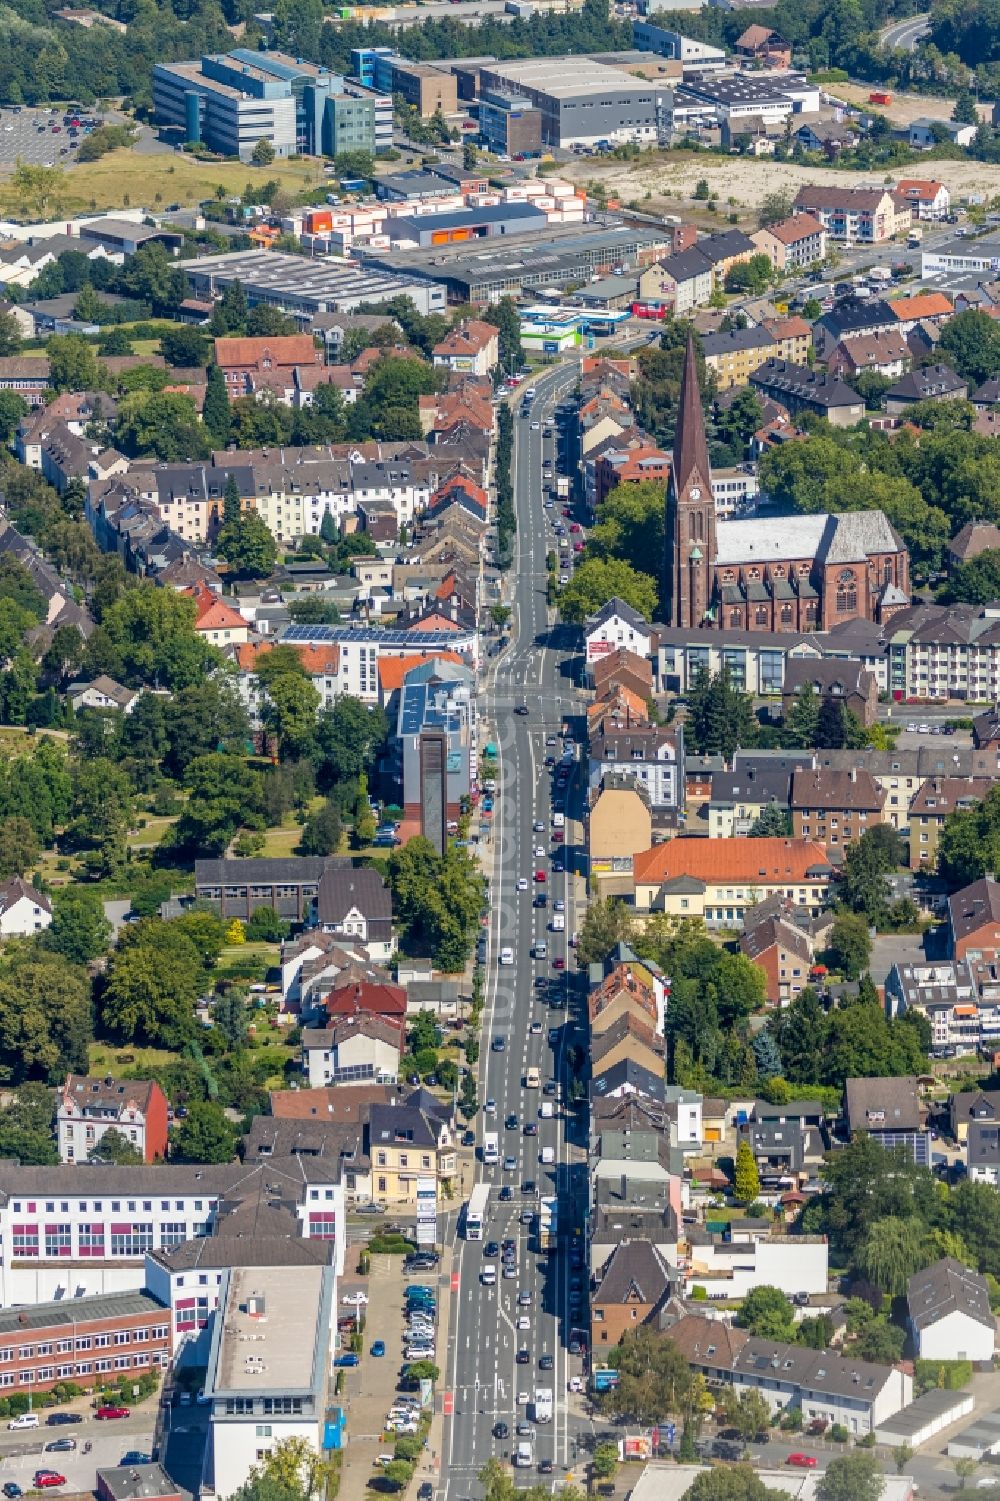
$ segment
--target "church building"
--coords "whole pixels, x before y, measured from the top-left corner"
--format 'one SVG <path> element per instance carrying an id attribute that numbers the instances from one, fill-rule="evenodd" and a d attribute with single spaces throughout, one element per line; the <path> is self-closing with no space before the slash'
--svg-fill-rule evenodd
<path id="1" fill-rule="evenodd" d="M 693 341 L 689 340 L 684 363 L 672 466 L 666 499 L 666 537 L 662 598 L 664 618 L 673 626 L 776 632 L 826 631 L 839 622 L 857 618 L 881 622 L 909 604 L 909 557 L 902 541 L 881 510 L 717 521 Z"/>

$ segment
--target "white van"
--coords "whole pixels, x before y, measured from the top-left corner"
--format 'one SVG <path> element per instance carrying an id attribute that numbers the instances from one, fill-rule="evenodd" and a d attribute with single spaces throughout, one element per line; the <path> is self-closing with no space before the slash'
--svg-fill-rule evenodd
<path id="1" fill-rule="evenodd" d="M 541 1103 L 539 1110 L 540 1117 L 544 1119 L 552 1119 L 554 1116 L 554 1108 L 552 1100 L 546 1100 Z"/>
<path id="2" fill-rule="evenodd" d="M 497 1281 L 497 1274 L 495 1266 L 484 1266 L 480 1273 L 480 1281 L 483 1286 L 495 1286 Z"/>
<path id="3" fill-rule="evenodd" d="M 542 1148 L 540 1155 L 540 1160 L 543 1165 L 552 1165 L 555 1160 L 554 1148 L 550 1146 L 546 1146 Z"/>
<path id="4" fill-rule="evenodd" d="M 560 913 L 555 913 L 552 918 L 551 923 L 551 930 L 557 932 L 565 930 L 565 915 Z"/>
<path id="5" fill-rule="evenodd" d="M 564 828 L 565 822 L 565 815 L 561 812 L 554 812 L 552 819 L 553 827 L 559 829 Z"/>
<path id="6" fill-rule="evenodd" d="M 500 952 L 500 956 L 499 961 L 500 965 L 513 965 L 514 961 L 513 950 L 511 947 L 503 947 Z"/>
<path id="7" fill-rule="evenodd" d="M 39 1416 L 35 1413 L 26 1413 L 18 1416 L 7 1423 L 7 1429 L 10 1431 L 16 1430 L 37 1429 L 39 1426 Z"/>

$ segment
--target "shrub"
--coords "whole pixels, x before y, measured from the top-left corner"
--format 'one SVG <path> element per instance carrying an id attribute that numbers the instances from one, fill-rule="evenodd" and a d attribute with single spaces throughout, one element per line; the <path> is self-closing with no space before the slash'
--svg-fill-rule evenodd
<path id="1" fill-rule="evenodd" d="M 833 1424 L 829 1431 L 829 1436 L 832 1441 L 839 1443 L 847 1443 L 849 1436 L 847 1428 L 841 1424 Z"/>
<path id="2" fill-rule="evenodd" d="M 955 1360 L 951 1361 L 919 1359 L 914 1362 L 914 1376 L 916 1389 L 918 1396 L 929 1389 L 938 1388 L 948 1390 L 959 1390 L 971 1383 L 973 1371 L 971 1362 L 966 1360 Z"/>

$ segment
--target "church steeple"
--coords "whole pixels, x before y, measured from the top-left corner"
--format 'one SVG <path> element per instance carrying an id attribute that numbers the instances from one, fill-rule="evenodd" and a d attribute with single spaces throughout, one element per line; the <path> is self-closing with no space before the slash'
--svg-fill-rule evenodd
<path id="1" fill-rule="evenodd" d="M 711 485 L 711 473 L 697 371 L 693 334 L 689 334 L 682 375 L 671 472 L 666 498 L 665 553 L 663 576 L 663 613 L 671 624 L 684 627 L 701 625 L 711 604 L 711 581 L 716 551 L 715 508 Z"/>

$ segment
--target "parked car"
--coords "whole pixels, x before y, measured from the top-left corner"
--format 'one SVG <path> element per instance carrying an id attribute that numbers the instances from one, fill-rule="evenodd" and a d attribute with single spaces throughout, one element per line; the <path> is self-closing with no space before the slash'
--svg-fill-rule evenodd
<path id="1" fill-rule="evenodd" d="M 71 1437 L 63 1437 L 50 1441 L 44 1445 L 44 1452 L 70 1452 L 75 1451 L 77 1447 L 77 1443 L 75 1439 Z"/>
<path id="2" fill-rule="evenodd" d="M 47 1426 L 57 1426 L 71 1424 L 80 1424 L 83 1420 L 81 1414 L 68 1412 L 55 1412 L 47 1415 L 46 1422 Z"/>
<path id="3" fill-rule="evenodd" d="M 800 1452 L 795 1452 L 787 1456 L 786 1464 L 793 1467 L 807 1469 L 812 1469 L 817 1467 L 817 1460 L 814 1456 Z"/>
<path id="4" fill-rule="evenodd" d="M 66 1484 L 66 1477 L 54 1470 L 45 1469 L 36 1471 L 34 1477 L 34 1488 L 44 1489 L 60 1487 Z"/>
<path id="5" fill-rule="evenodd" d="M 130 1415 L 130 1409 L 124 1406 L 110 1405 L 98 1407 L 94 1418 L 100 1421 L 127 1419 Z"/>
<path id="6" fill-rule="evenodd" d="M 358 1366 L 360 1362 L 357 1354 L 353 1352 L 348 1352 L 337 1357 L 334 1362 L 335 1368 L 352 1368 Z"/>

